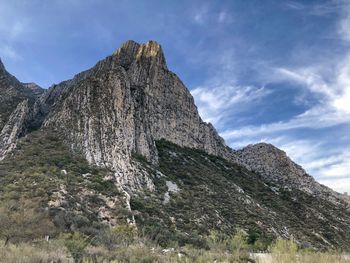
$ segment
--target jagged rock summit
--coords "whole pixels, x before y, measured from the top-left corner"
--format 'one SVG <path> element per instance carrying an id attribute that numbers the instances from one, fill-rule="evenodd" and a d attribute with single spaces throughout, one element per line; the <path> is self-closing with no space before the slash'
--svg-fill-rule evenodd
<path id="1" fill-rule="evenodd" d="M 271 144 L 265 143 L 256 143 L 258 144 L 249 145 L 240 150 L 235 151 L 234 154 L 237 157 L 236 162 L 250 170 L 262 176 L 266 181 L 280 185 L 284 188 L 289 189 L 298 189 L 323 199 L 326 199 L 332 202 L 337 203 L 341 200 L 349 202 L 345 196 L 334 191 L 328 187 L 320 184 L 301 167 L 290 159 L 285 152 Z"/>
<path id="2" fill-rule="evenodd" d="M 147 61 L 147 59 L 150 64 L 154 64 L 159 67 L 167 68 L 166 62 L 163 51 L 160 44 L 155 41 L 149 41 L 146 43 L 141 45 L 133 40 L 129 40 L 124 43 L 113 55 L 118 58 L 120 65 L 127 70 L 134 61 Z"/>

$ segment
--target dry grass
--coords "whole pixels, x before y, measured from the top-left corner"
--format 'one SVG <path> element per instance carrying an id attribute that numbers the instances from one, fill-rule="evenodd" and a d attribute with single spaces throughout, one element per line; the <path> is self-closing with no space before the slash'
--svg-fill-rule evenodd
<path id="1" fill-rule="evenodd" d="M 0 263 L 36 263 L 40 262 L 44 263 L 49 262 L 74 262 L 69 259 L 66 250 L 59 242 L 54 241 L 52 242 L 38 243 L 34 244 L 30 244 L 22 243 L 17 245 L 11 244 L 4 246 L 4 242 L 0 242 Z"/>
<path id="2" fill-rule="evenodd" d="M 89 246 L 86 250 L 81 263 L 149 263 L 153 262 L 182 263 L 232 262 L 247 262 L 247 259 L 239 259 L 235 251 L 226 250 L 220 246 L 213 247 L 209 250 L 197 249 L 191 246 L 187 246 L 168 251 L 164 251 L 161 247 L 158 247 L 151 243 L 143 242 L 135 242 L 129 245 L 118 247 L 112 250 L 106 248 L 102 246 Z M 73 263 L 74 261 L 64 246 L 63 242 L 59 240 L 52 240 L 49 242 L 38 242 L 31 244 L 25 243 L 21 243 L 17 245 L 11 244 L 4 247 L 4 242 L 0 241 L 0 263 Z M 257 263 L 328 263 L 346 263 L 350 262 L 350 257 L 334 252 L 315 252 L 300 250 L 297 251 L 295 245 L 290 241 L 278 241 L 270 247 L 271 254 L 255 254 L 255 259 Z"/>

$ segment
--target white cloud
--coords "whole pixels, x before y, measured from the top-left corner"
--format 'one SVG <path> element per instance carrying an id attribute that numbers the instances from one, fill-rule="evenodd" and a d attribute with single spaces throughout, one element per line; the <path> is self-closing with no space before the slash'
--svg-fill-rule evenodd
<path id="1" fill-rule="evenodd" d="M 232 22 L 232 15 L 228 10 L 214 11 L 213 11 L 211 6 L 206 3 L 201 6 L 195 8 L 193 13 L 192 14 L 192 18 L 195 23 L 199 25 L 203 25 L 210 26 L 218 24 L 227 24 L 231 22 Z M 214 28 L 217 29 L 217 27 Z"/>
<path id="2" fill-rule="evenodd" d="M 315 107 L 308 111 L 291 119 L 291 120 L 283 122 L 277 122 L 255 126 L 248 126 L 242 127 L 238 129 L 227 130 L 221 133 L 222 136 L 227 139 L 237 139 L 246 136 L 265 136 L 269 134 L 288 131 L 288 130 L 304 128 L 315 129 L 327 128 L 341 124 L 350 122 L 350 114 L 343 114 L 339 112 L 335 111 L 330 111 L 326 108 L 319 107 Z"/>
<path id="3" fill-rule="evenodd" d="M 236 113 L 239 109 L 239 107 L 243 107 L 251 104 L 250 103 L 254 101 L 257 101 L 271 93 L 271 91 L 264 88 L 264 87 L 259 88 L 252 86 L 248 86 L 224 85 L 220 85 L 212 86 L 211 85 L 198 87 L 191 91 L 191 92 L 194 97 L 199 110 L 201 116 L 205 121 L 213 123 L 215 125 L 226 116 L 236 110 Z"/>
<path id="4" fill-rule="evenodd" d="M 292 138 L 288 138 L 285 143 L 282 143 L 278 146 L 285 151 L 294 161 L 303 166 L 304 169 L 310 174 L 314 176 L 320 182 L 330 187 L 339 192 L 350 192 L 350 151 L 345 149 L 333 147 L 333 148 L 323 144 L 322 142 L 310 140 L 293 140 Z"/>
<path id="5" fill-rule="evenodd" d="M 306 7 L 302 4 L 298 2 L 294 1 L 288 1 L 283 5 L 286 7 L 290 9 L 299 10 L 304 10 L 305 8 Z"/>
<path id="6" fill-rule="evenodd" d="M 347 0 L 330 0 L 320 3 L 308 3 L 304 1 L 302 4 L 301 1 L 289 1 L 285 3 L 284 4 L 284 8 L 285 7 L 292 10 L 298 11 L 303 13 L 303 15 L 308 14 L 306 15 L 321 16 L 325 16 L 336 13 L 343 9 L 348 7 L 349 5 L 349 1 Z"/>
<path id="7" fill-rule="evenodd" d="M 331 63 L 328 58 L 315 65 L 310 64 L 303 67 L 298 67 L 287 65 L 279 67 L 264 67 L 262 75 L 264 83 L 283 83 L 288 82 L 299 88 L 301 92 L 306 92 L 316 98 L 317 102 L 312 104 L 309 108 L 302 113 L 294 116 L 287 120 L 258 125 L 244 126 L 237 129 L 228 129 L 220 134 L 235 148 L 239 148 L 249 143 L 269 142 L 284 150 L 296 162 L 300 164 L 312 175 L 322 183 L 340 192 L 350 192 L 350 157 L 349 144 L 346 142 L 342 145 L 332 143 L 338 141 L 338 137 L 333 139 L 331 134 L 329 138 L 306 138 L 302 139 L 294 131 L 298 129 L 312 129 L 316 130 L 350 124 L 350 50 L 347 50 L 343 57 Z M 338 34 L 342 40 L 350 44 L 350 5 L 345 5 L 346 9 L 343 11 L 343 15 L 338 24 Z M 317 15 L 327 14 L 339 10 L 339 6 L 333 4 L 325 6 L 314 6 L 312 12 Z M 306 7 L 293 1 L 288 3 L 289 8 L 301 10 Z"/>

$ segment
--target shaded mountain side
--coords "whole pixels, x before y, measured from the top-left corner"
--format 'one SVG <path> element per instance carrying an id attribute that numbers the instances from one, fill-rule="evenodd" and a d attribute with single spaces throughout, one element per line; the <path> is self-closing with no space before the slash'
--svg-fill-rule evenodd
<path id="1" fill-rule="evenodd" d="M 201 236 L 207 235 L 209 230 L 214 229 L 227 234 L 233 233 L 236 228 L 241 228 L 252 234 L 259 236 L 265 242 L 277 237 L 290 238 L 292 237 L 303 246 L 322 248 L 333 246 L 349 249 L 350 220 L 350 211 L 346 203 L 340 202 L 336 207 L 332 202 L 323 200 L 311 194 L 301 190 L 284 188 L 281 184 L 265 181 L 261 176 L 249 171 L 243 167 L 231 163 L 224 159 L 206 153 L 202 151 L 189 148 L 183 148 L 163 140 L 156 142 L 159 154 L 159 166 L 153 171 L 156 191 L 137 196 L 131 199 L 131 207 L 134 211 L 136 222 L 148 230 L 152 235 L 159 232 L 158 236 L 163 242 L 176 241 L 181 242 L 197 237 L 199 242 Z"/>
<path id="2" fill-rule="evenodd" d="M 43 89 L 35 84 L 23 84 L 17 80 L 14 76 L 7 72 L 0 58 L 0 95 L 1 93 L 0 100 L 0 132 L 2 128 L 3 128 L 12 112 L 14 111 L 18 104 L 27 99 L 31 105 L 33 104 L 39 95 L 43 93 Z"/>

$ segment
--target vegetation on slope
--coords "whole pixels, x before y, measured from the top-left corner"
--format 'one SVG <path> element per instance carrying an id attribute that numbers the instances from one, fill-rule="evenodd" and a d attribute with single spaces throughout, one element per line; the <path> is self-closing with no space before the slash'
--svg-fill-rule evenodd
<path id="1" fill-rule="evenodd" d="M 95 234 L 106 226 L 102 222 L 111 218 L 101 218 L 98 213 L 100 208 L 106 206 L 107 201 L 115 200 L 113 213 L 108 215 L 124 224 L 128 215 L 125 207 L 117 201 L 122 199 L 122 195 L 112 178 L 109 170 L 90 166 L 84 158 L 78 153 L 72 153 L 57 134 L 50 130 L 41 130 L 33 132 L 21 140 L 13 154 L 0 163 L 0 211 L 2 211 L 0 218 L 0 236 L 8 241 L 17 242 L 31 240 L 48 235 L 54 236 L 63 231 L 79 230 L 89 235 Z"/>
<path id="2" fill-rule="evenodd" d="M 211 230 L 216 230 L 222 233 L 231 234 L 238 228 L 244 229 L 249 235 L 249 242 L 261 249 L 266 248 L 273 239 L 279 236 L 286 238 L 294 237 L 303 247 L 311 247 L 324 248 L 329 247 L 329 243 L 334 244 L 344 249 L 349 249 L 348 245 L 350 241 L 349 221 L 341 222 L 338 217 L 350 219 L 348 211 L 344 208 L 334 207 L 331 203 L 314 197 L 302 191 L 286 189 L 278 185 L 267 184 L 257 175 L 239 166 L 232 164 L 221 158 L 207 154 L 203 151 L 187 148 L 183 148 L 163 140 L 156 143 L 159 153 L 159 167 L 153 171 L 156 188 L 156 192 L 148 193 L 132 198 L 131 203 L 137 222 L 147 234 L 162 245 L 167 246 L 174 244 L 183 245 L 189 243 L 198 247 L 207 247 L 205 238 Z M 168 191 L 167 183 L 176 184 L 178 191 Z M 148 166 L 151 174 L 152 167 Z M 167 202 L 166 194 L 170 197 Z"/>
<path id="3" fill-rule="evenodd" d="M 298 242 L 298 247 L 305 247 L 305 243 L 299 241 L 308 240 L 325 248 L 323 237 L 345 249 L 347 239 L 342 232 L 319 225 L 326 221 L 334 227 L 341 228 L 334 218 L 341 212 L 327 203 L 316 199 L 302 192 L 285 189 L 264 183 L 259 176 L 219 158 L 194 149 L 182 148 L 165 141 L 158 141 L 159 164 L 155 166 L 150 164 L 141 156 L 134 156 L 134 160 L 140 164 L 153 178 L 157 190 L 134 195 L 131 200 L 132 215 L 123 201 L 125 197 L 114 180 L 110 170 L 90 166 L 80 153 L 71 151 L 56 132 L 49 130 L 38 130 L 21 139 L 15 151 L 0 163 L 0 238 L 5 246 L 0 248 L 0 262 L 48 262 L 61 260 L 61 262 L 115 262 L 205 262 L 217 260 L 219 262 L 247 262 L 249 252 L 271 250 L 277 257 L 281 256 L 275 251 L 290 246 L 272 243 L 277 234 L 288 239 L 293 235 Z M 305 253 L 293 251 L 283 254 L 306 258 L 304 262 L 309 262 Z M 136 218 L 137 227 L 126 224 L 131 216 Z M 50 236 L 50 242 L 43 242 L 45 236 Z M 310 258 L 319 255 L 326 256 L 326 254 L 311 254 Z M 312 235 L 313 230 L 323 236 Z M 175 249 L 162 251 L 162 247 Z M 272 250 L 277 245 L 283 247 Z M 337 256 L 327 254 L 332 259 Z M 112 202 L 113 208 L 107 205 Z"/>

